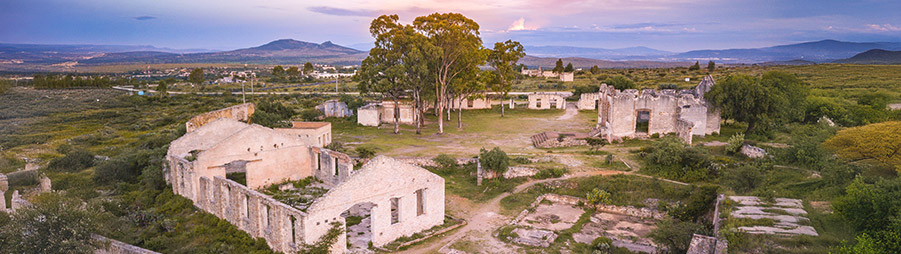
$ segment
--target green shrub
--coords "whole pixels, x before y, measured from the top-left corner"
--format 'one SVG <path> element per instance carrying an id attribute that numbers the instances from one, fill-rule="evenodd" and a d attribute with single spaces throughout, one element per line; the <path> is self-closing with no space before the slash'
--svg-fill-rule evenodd
<path id="1" fill-rule="evenodd" d="M 688 250 L 693 234 L 706 234 L 708 233 L 705 227 L 699 224 L 688 222 L 683 222 L 671 219 L 666 219 L 657 223 L 657 228 L 652 231 L 649 236 L 656 243 L 667 248 L 672 253 L 684 253 Z"/>
<path id="2" fill-rule="evenodd" d="M 509 165 L 509 158 L 505 152 L 501 150 L 497 147 L 496 147 L 491 150 L 481 149 L 480 154 L 480 161 L 482 165 L 485 169 L 497 172 L 503 174 L 507 169 Z"/>
<path id="3" fill-rule="evenodd" d="M 694 187 L 689 198 L 685 203 L 681 203 L 675 207 L 668 210 L 668 214 L 674 218 L 683 221 L 688 221 L 695 222 L 700 220 L 705 215 L 714 209 L 714 202 L 716 199 L 718 186 L 712 185 L 703 185 Z"/>
<path id="4" fill-rule="evenodd" d="M 373 157 L 376 153 L 376 148 L 371 146 L 367 146 L 363 145 L 364 146 L 358 146 L 354 149 L 360 158 L 369 158 Z"/>
<path id="5" fill-rule="evenodd" d="M 440 154 L 434 158 L 433 157 L 433 161 L 441 167 L 444 168 L 450 168 L 458 166 L 457 161 L 453 156 L 446 154 Z"/>
<path id="6" fill-rule="evenodd" d="M 72 172 L 79 171 L 86 168 L 94 166 L 94 155 L 87 151 L 83 149 L 76 149 L 74 150 L 68 150 L 68 153 L 63 157 L 58 158 L 54 159 L 49 162 L 47 168 L 56 171 L 65 171 Z"/>
<path id="7" fill-rule="evenodd" d="M 567 173 L 567 170 L 563 168 L 553 168 L 551 169 L 544 169 L 535 174 L 533 178 L 539 179 L 556 178 L 562 177 L 563 175 Z"/>
<path id="8" fill-rule="evenodd" d="M 595 188 L 586 195 L 586 199 L 587 199 L 589 203 L 596 204 L 611 204 L 612 199 L 611 198 L 611 194 L 607 191 L 596 188 Z"/>
<path id="9" fill-rule="evenodd" d="M 744 139 L 745 138 L 744 133 L 736 133 L 728 139 L 727 144 L 725 148 L 726 152 L 731 153 L 735 153 L 739 152 L 742 145 L 743 145 Z"/>

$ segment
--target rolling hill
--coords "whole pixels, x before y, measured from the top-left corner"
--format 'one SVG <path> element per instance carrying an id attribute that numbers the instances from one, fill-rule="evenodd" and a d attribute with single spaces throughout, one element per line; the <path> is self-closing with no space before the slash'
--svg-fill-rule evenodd
<path id="1" fill-rule="evenodd" d="M 841 63 L 864 64 L 901 64 L 901 51 L 893 51 L 878 49 L 873 49 L 853 56 L 847 59 L 843 59 L 835 62 Z"/>

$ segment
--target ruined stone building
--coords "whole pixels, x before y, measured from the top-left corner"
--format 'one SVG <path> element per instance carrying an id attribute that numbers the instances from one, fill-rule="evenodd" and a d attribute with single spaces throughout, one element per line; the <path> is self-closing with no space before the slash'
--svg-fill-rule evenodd
<path id="1" fill-rule="evenodd" d="M 325 117 L 340 117 L 338 118 L 348 117 L 353 115 L 353 111 L 348 108 L 347 104 L 338 100 L 332 99 L 334 100 L 329 100 L 323 103 L 316 106 L 315 109 L 321 111 Z"/>
<path id="2" fill-rule="evenodd" d="M 308 138 L 298 134 L 291 128 L 276 130 L 226 117 L 212 120 L 172 142 L 166 156 L 168 163 L 166 178 L 174 193 L 192 200 L 196 207 L 225 220 L 254 237 L 264 238 L 273 250 L 288 253 L 297 252 L 302 243 L 313 244 L 338 222 L 344 225 L 346 216 L 366 215 L 369 224 L 361 228 L 367 231 L 348 235 L 369 237 L 362 242 L 378 246 L 444 223 L 444 179 L 424 169 L 381 156 L 374 158 L 359 168 L 354 168 L 354 162 L 348 155 L 323 148 Z M 289 192 L 296 196 L 270 196 L 260 192 L 263 187 L 278 185 L 278 190 L 292 190 L 298 185 L 282 183 L 298 180 L 309 181 L 311 192 Z M 343 253 L 348 246 L 346 237 L 340 237 L 331 249 L 336 253 Z M 301 132 L 318 128 L 302 129 L 305 124 L 300 124 Z M 341 226 L 342 233 L 349 228 Z"/>
<path id="3" fill-rule="evenodd" d="M 562 95 L 554 93 L 532 93 L 527 96 L 529 101 L 528 108 L 531 109 L 565 109 L 566 105 L 565 97 Z"/>
<path id="4" fill-rule="evenodd" d="M 331 126 L 331 122 L 306 122 L 292 121 L 292 128 L 276 128 L 275 130 L 297 136 L 305 140 L 306 144 L 315 146 L 324 147 L 331 144 L 332 139 Z"/>
<path id="5" fill-rule="evenodd" d="M 702 136 L 720 132 L 720 111 L 710 106 L 703 96 L 716 84 L 709 74 L 694 89 L 677 91 L 670 89 L 661 90 L 645 89 L 640 92 L 634 89 L 628 89 L 623 91 L 617 90 L 613 87 L 602 84 L 600 88 L 598 106 L 598 119 L 597 128 L 602 136 L 610 141 L 626 137 L 633 137 L 643 135 L 675 133 L 687 143 L 691 144 L 692 135 Z"/>
<path id="6" fill-rule="evenodd" d="M 600 93 L 582 93 L 581 95 L 580 93 L 580 98 L 577 105 L 579 110 L 596 110 L 598 109 L 597 104 L 600 99 Z"/>
<path id="7" fill-rule="evenodd" d="M 358 115 L 357 120 L 358 124 L 366 126 L 378 126 L 383 123 L 394 123 L 395 105 L 394 101 L 383 101 L 379 103 L 371 103 L 359 108 L 357 111 Z M 397 105 L 400 117 L 399 122 L 402 124 L 407 124 L 412 125 L 416 123 L 417 116 L 414 110 L 413 103 L 409 101 L 400 101 Z"/>
<path id="8" fill-rule="evenodd" d="M 490 109 L 492 105 L 492 101 L 489 99 L 487 92 L 473 98 L 463 98 L 461 97 L 452 99 L 450 104 L 451 108 L 456 109 L 460 108 L 465 110 L 474 109 Z"/>
<path id="9" fill-rule="evenodd" d="M 543 70 L 540 66 L 537 70 L 533 69 L 523 68 L 520 74 L 532 77 L 558 78 L 564 82 L 572 82 L 574 79 L 574 72 L 568 72 L 558 73 L 551 71 Z"/>

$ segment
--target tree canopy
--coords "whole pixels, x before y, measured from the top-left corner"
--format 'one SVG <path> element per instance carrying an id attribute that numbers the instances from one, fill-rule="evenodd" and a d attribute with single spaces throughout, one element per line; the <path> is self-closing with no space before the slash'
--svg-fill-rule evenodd
<path id="1" fill-rule="evenodd" d="M 574 72 L 574 68 L 572 64 L 573 63 L 567 63 L 567 65 L 565 66 L 563 71 L 566 72 Z"/>
<path id="2" fill-rule="evenodd" d="M 605 83 L 612 86 L 617 89 L 621 90 L 630 89 L 634 89 L 638 88 L 634 81 L 622 75 L 616 75 L 605 80 L 604 83 Z"/>
<path id="3" fill-rule="evenodd" d="M 515 77 L 514 65 L 518 62 L 518 60 L 525 56 L 524 47 L 517 41 L 508 40 L 504 42 L 497 42 L 488 54 L 487 59 L 488 64 L 493 68 L 496 74 L 496 82 L 492 82 L 490 87 L 492 91 L 502 93 L 501 106 L 501 116 L 504 117 L 504 106 L 503 104 L 508 94 L 512 89 L 512 81 Z"/>
<path id="4" fill-rule="evenodd" d="M 203 69 L 199 68 L 194 68 L 190 73 L 188 79 L 188 81 L 194 84 L 199 85 L 203 83 L 205 79 Z"/>
<path id="5" fill-rule="evenodd" d="M 746 134 L 751 134 L 759 124 L 777 121 L 781 122 L 801 119 L 804 115 L 804 105 L 807 92 L 807 86 L 794 76 L 786 73 L 772 71 L 765 73 L 761 78 L 747 75 L 730 75 L 714 86 L 705 96 L 713 105 L 720 108 L 724 117 L 747 123 Z"/>
<path id="6" fill-rule="evenodd" d="M 36 197 L 33 206 L 24 208 L 13 214 L 9 220 L 0 219 L 0 244 L 3 248 L 0 253 L 92 253 L 99 244 L 92 239 L 92 233 L 96 232 L 100 227 L 98 215 L 103 210 L 93 204 L 84 205 L 80 200 L 64 197 L 60 194 L 51 192 L 42 194 Z"/>
<path id="7" fill-rule="evenodd" d="M 555 64 L 555 66 L 552 71 L 555 73 L 560 73 L 564 72 L 564 67 L 562 59 L 558 59 Z"/>
<path id="8" fill-rule="evenodd" d="M 431 57 L 427 58 L 434 75 L 439 118 L 438 120 L 439 134 L 443 134 L 444 116 L 444 111 L 439 109 L 448 108 L 448 87 L 457 84 L 466 84 L 468 78 L 475 78 L 475 75 L 465 75 L 464 73 L 477 71 L 479 66 L 485 62 L 485 53 L 482 49 L 482 42 L 479 31 L 479 24 L 459 13 L 435 13 L 427 16 L 418 17 L 414 20 L 413 25 L 417 31 L 428 37 L 429 41 L 436 49 Z"/>

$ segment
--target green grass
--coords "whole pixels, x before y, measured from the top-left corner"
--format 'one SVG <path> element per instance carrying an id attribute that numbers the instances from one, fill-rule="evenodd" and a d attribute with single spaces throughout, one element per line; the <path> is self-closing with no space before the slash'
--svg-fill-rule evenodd
<path id="1" fill-rule="evenodd" d="M 524 209 L 543 193 L 552 193 L 579 197 L 583 197 L 594 188 L 605 190 L 611 194 L 612 205 L 646 207 L 645 201 L 652 198 L 671 203 L 687 200 L 690 194 L 691 187 L 666 182 L 659 180 L 636 176 L 626 175 L 614 175 L 610 176 L 596 176 L 575 178 L 566 180 L 556 188 L 549 187 L 545 184 L 539 184 L 531 187 L 525 191 L 508 196 L 501 200 L 502 213 L 508 215 L 515 215 Z"/>
<path id="2" fill-rule="evenodd" d="M 477 185 L 477 178 L 472 174 L 476 169 L 474 163 L 461 166 L 443 169 L 439 169 L 428 167 L 427 169 L 441 176 L 445 179 L 445 189 L 446 193 L 466 198 L 478 202 L 485 202 L 505 192 L 512 191 L 514 187 L 526 181 L 524 178 L 506 179 L 501 178 L 489 179 L 484 179 L 481 186 Z"/>
<path id="3" fill-rule="evenodd" d="M 415 134 L 415 126 L 401 125 L 401 134 L 393 134 L 393 124 L 386 124 L 381 128 L 357 125 L 354 118 L 339 119 L 331 118 L 334 141 L 346 143 L 363 143 L 376 147 L 380 154 L 399 156 L 425 156 L 432 157 L 440 153 L 454 154 L 460 156 L 475 156 L 481 148 L 491 149 L 496 146 L 509 153 L 533 153 L 537 150 L 526 148 L 531 144 L 528 137 L 546 131 L 587 132 L 594 124 L 596 112 L 581 112 L 573 120 L 556 122 L 556 118 L 564 114 L 563 110 L 536 110 L 520 109 L 506 110 L 506 117 L 500 117 L 500 108 L 496 105 L 493 109 L 475 110 L 464 110 L 463 115 L 464 128 L 457 128 L 457 112 L 452 112 L 452 120 L 445 123 L 445 134 L 438 135 L 437 117 L 432 114 L 425 114 L 426 124 L 419 135 Z"/>

